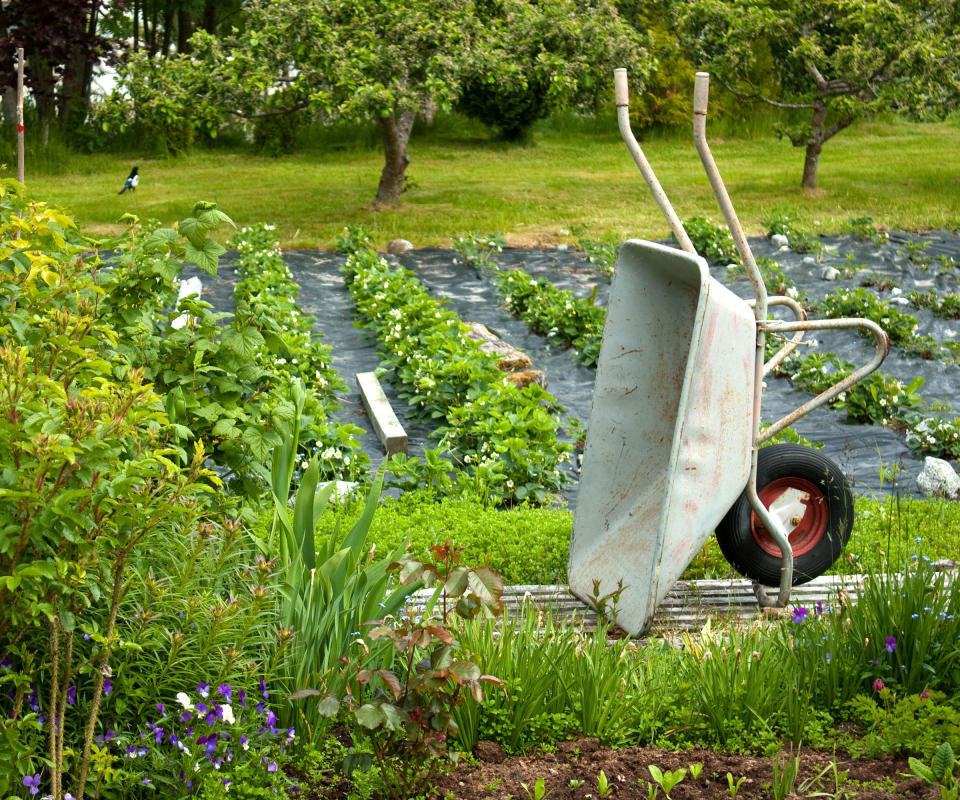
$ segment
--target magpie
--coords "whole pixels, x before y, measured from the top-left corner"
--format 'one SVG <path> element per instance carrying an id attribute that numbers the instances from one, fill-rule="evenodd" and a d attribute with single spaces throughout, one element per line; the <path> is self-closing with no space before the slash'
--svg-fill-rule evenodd
<path id="1" fill-rule="evenodd" d="M 138 166 L 134 166 L 130 174 L 126 180 L 122 189 L 118 194 L 122 194 L 128 190 L 135 190 L 139 183 Z"/>

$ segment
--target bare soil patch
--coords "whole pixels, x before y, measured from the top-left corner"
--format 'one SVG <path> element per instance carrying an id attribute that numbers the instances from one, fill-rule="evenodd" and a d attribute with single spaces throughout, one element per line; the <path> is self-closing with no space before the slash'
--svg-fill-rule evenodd
<path id="1" fill-rule="evenodd" d="M 537 778 L 543 778 L 549 800 L 582 800 L 599 797 L 598 780 L 601 771 L 605 772 L 612 798 L 649 798 L 648 783 L 654 783 L 648 765 L 658 766 L 661 771 L 687 769 L 687 775 L 670 793 L 671 800 L 691 800 L 695 798 L 731 798 L 727 772 L 735 784 L 744 777 L 735 798 L 747 800 L 772 797 L 773 761 L 769 758 L 696 749 L 676 752 L 655 747 L 629 748 L 616 750 L 601 746 L 596 739 L 580 738 L 558 744 L 557 752 L 509 757 L 493 742 L 480 742 L 475 752 L 479 765 L 463 765 L 437 779 L 433 797 L 461 800 L 527 798 L 528 794 L 521 784 L 526 783 L 532 795 Z M 920 779 L 910 777 L 906 758 L 862 759 L 852 760 L 837 754 L 802 749 L 796 787 L 804 792 L 790 797 L 809 796 L 822 791 L 820 796 L 872 800 L 900 798 L 940 798 L 938 787 L 928 786 Z M 703 767 L 697 780 L 690 777 L 690 765 L 699 763 Z"/>

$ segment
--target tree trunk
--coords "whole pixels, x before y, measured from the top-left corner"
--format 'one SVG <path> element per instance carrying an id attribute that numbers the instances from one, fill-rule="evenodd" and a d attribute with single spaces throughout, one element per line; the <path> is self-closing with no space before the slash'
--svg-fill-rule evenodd
<path id="1" fill-rule="evenodd" d="M 139 0 L 134 0 L 133 5 L 133 52 L 137 52 L 139 48 L 139 33 L 140 35 L 139 21 L 140 7 Z"/>
<path id="2" fill-rule="evenodd" d="M 805 158 L 802 179 L 802 187 L 806 189 L 816 188 L 818 167 L 823 144 L 825 140 L 824 132 L 827 114 L 827 105 L 821 98 L 817 98 L 811 123 L 811 132 L 806 144 Z"/>
<path id="3" fill-rule="evenodd" d="M 2 95 L 3 125 L 5 130 L 12 132 L 16 130 L 17 118 L 17 93 L 15 87 L 11 86 L 3 89 Z"/>
<path id="4" fill-rule="evenodd" d="M 384 149 L 385 161 L 375 201 L 376 206 L 395 206 L 403 189 L 404 176 L 409 160 L 406 151 L 416 116 L 414 111 L 404 111 L 398 116 L 393 114 L 378 119 Z"/>
<path id="5" fill-rule="evenodd" d="M 152 58 L 157 53 L 157 31 L 159 16 L 159 7 L 156 1 L 153 7 L 150 24 L 149 46 L 148 51 Z M 147 32 L 146 17 L 146 9 L 144 9 L 145 18 L 144 25 L 145 37 Z"/>
<path id="6" fill-rule="evenodd" d="M 172 32 L 174 17 L 174 9 L 171 0 L 167 0 L 165 4 L 163 22 L 164 29 L 161 52 L 166 59 L 170 54 L 170 49 L 172 38 Z"/>
<path id="7" fill-rule="evenodd" d="M 218 20 L 216 0 L 205 0 L 202 18 L 202 27 L 209 33 L 215 35 L 218 24 Z"/>
<path id="8" fill-rule="evenodd" d="M 190 49 L 188 41 L 192 33 L 192 22 L 190 17 L 185 8 L 182 7 L 177 10 L 177 52 L 183 54 L 188 53 Z"/>

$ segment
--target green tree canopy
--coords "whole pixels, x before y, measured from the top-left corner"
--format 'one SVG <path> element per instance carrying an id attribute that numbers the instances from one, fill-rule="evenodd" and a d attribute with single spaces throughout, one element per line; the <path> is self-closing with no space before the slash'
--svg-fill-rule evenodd
<path id="1" fill-rule="evenodd" d="M 619 17 L 616 6 L 611 0 L 484 0 L 476 3 L 476 12 L 484 31 L 484 44 L 466 65 L 458 107 L 466 114 L 498 128 L 503 138 L 512 140 L 524 138 L 534 122 L 561 108 L 594 105 L 598 97 L 610 95 L 611 73 L 615 67 L 627 67 L 632 79 L 643 80 L 653 63 L 647 54 L 647 39 Z"/>
<path id="2" fill-rule="evenodd" d="M 802 124 L 781 126 L 780 132 L 805 151 L 802 186 L 815 188 L 822 145 L 859 118 L 883 110 L 948 111 L 948 98 L 955 98 L 960 87 L 960 4 L 957 0 L 681 0 L 674 6 L 681 32 L 700 61 L 727 88 L 741 98 L 759 100 L 781 108 L 809 112 Z"/>

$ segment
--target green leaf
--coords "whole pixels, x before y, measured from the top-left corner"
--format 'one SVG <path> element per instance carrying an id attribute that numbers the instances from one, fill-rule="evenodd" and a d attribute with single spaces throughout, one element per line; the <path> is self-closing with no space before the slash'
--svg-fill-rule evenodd
<path id="1" fill-rule="evenodd" d="M 253 358 L 264 345 L 264 340 L 257 328 L 247 325 L 241 331 L 232 326 L 225 329 L 222 335 L 222 341 L 224 345 L 246 359 Z"/>
<path id="2" fill-rule="evenodd" d="M 211 238 L 206 238 L 199 247 L 192 242 L 188 242 L 184 249 L 184 260 L 188 263 L 193 263 L 213 276 L 216 276 L 219 257 L 226 251 L 225 247 Z"/>
<path id="3" fill-rule="evenodd" d="M 501 600 L 504 588 L 502 580 L 498 573 L 487 567 L 481 567 L 470 572 L 468 576 L 469 587 L 484 606 L 498 613 L 502 611 L 503 607 Z"/>
<path id="4" fill-rule="evenodd" d="M 936 782 L 934 774 L 930 767 L 929 767 L 917 758 L 911 756 L 908 759 L 908 763 L 913 773 L 929 784 Z"/>
<path id="5" fill-rule="evenodd" d="M 375 729 L 385 724 L 386 718 L 380 707 L 369 703 L 361 706 L 355 713 L 356 720 L 362 726 L 371 730 Z"/>
<path id="6" fill-rule="evenodd" d="M 944 741 L 938 748 L 933 757 L 931 764 L 932 772 L 938 781 L 943 782 L 947 773 L 952 771 L 955 758 L 950 742 Z"/>
<path id="7" fill-rule="evenodd" d="M 292 693 L 288 697 L 288 699 L 294 701 L 311 697 L 321 696 L 325 694 L 325 693 L 319 690 L 310 688 L 305 688 Z M 337 698 L 331 698 L 335 700 Z"/>
<path id="8" fill-rule="evenodd" d="M 449 668 L 449 672 L 457 677 L 461 682 L 465 683 L 479 679 L 481 675 L 481 669 L 471 661 L 459 660 L 452 663 Z"/>
<path id="9" fill-rule="evenodd" d="M 333 718 L 339 713 L 340 703 L 338 699 L 332 696 L 327 696 L 318 704 L 318 712 L 322 717 L 329 718 Z"/>

